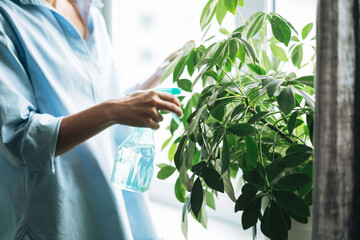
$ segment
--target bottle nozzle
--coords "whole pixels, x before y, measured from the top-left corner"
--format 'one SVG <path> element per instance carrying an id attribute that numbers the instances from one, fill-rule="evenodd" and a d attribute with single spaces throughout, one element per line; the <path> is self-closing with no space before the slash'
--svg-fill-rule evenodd
<path id="1" fill-rule="evenodd" d="M 164 92 L 170 93 L 174 95 L 178 95 L 181 94 L 181 89 L 179 88 L 157 88 L 153 90 Z M 172 113 L 173 118 L 176 123 L 180 125 L 180 122 L 179 118 L 176 114 Z"/>

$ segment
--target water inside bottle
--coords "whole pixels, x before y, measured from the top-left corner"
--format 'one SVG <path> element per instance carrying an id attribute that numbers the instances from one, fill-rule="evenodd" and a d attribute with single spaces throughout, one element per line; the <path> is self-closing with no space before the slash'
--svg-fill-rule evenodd
<path id="1" fill-rule="evenodd" d="M 112 182 L 118 184 L 122 188 L 133 191 L 138 191 L 143 192 L 148 190 L 150 186 L 151 180 L 154 170 L 153 164 L 154 160 L 154 154 L 155 150 L 153 145 L 140 144 L 142 145 L 130 143 L 120 146 L 115 162 L 112 177 Z"/>

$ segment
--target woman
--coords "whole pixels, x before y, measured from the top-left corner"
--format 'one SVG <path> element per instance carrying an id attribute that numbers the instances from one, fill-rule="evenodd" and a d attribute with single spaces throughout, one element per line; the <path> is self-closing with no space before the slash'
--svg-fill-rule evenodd
<path id="1" fill-rule="evenodd" d="M 116 146 L 126 137 L 128 129 L 125 125 L 157 129 L 162 118 L 158 111 L 163 110 L 182 115 L 178 100 L 169 94 L 152 91 L 138 91 L 119 98 L 121 87 L 117 81 L 112 59 L 110 43 L 104 22 L 99 12 L 89 0 L 0 0 L 0 190 L 0 239 L 65 239 L 156 239 L 143 197 L 144 196 L 124 191 L 124 195 L 110 184 L 110 177 Z M 154 87 L 158 84 L 161 71 L 158 72 L 144 83 L 138 86 L 140 90 Z"/>

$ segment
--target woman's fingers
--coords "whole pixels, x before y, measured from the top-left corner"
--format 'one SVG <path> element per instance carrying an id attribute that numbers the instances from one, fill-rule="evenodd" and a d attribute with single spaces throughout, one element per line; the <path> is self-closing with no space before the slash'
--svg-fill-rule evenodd
<path id="1" fill-rule="evenodd" d="M 172 102 L 164 101 L 160 99 L 159 99 L 157 107 L 157 110 L 161 110 L 170 112 L 174 113 L 180 117 L 182 117 L 183 112 L 182 111 L 180 107 L 173 103 Z"/>
<path id="2" fill-rule="evenodd" d="M 156 114 L 154 114 L 153 119 L 154 121 L 159 122 L 163 121 L 163 116 L 159 113 L 156 111 Z"/>
<path id="3" fill-rule="evenodd" d="M 152 121 L 148 124 L 149 125 L 144 127 L 148 127 L 155 130 L 159 129 L 160 127 L 159 123 L 153 120 L 154 121 Z"/>
<path id="4" fill-rule="evenodd" d="M 171 102 L 178 106 L 179 108 L 180 106 L 180 102 L 178 98 L 173 95 L 169 93 L 162 92 L 158 92 L 158 94 L 159 98 L 165 101 Z"/>

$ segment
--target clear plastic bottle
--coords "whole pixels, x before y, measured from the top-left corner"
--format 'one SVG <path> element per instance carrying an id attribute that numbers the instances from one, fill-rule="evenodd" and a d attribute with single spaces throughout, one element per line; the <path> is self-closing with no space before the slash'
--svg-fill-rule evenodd
<path id="1" fill-rule="evenodd" d="M 120 146 L 116 157 L 112 174 L 111 181 L 122 188 L 127 190 L 139 192 L 144 192 L 149 189 L 154 170 L 155 147 L 154 132 L 151 128 L 134 128 L 130 134 Z M 176 88 L 167 88 L 165 89 L 157 89 L 155 90 L 176 94 L 180 94 L 180 89 Z M 179 121 L 176 115 L 174 117 L 175 121 Z"/>
<path id="2" fill-rule="evenodd" d="M 148 191 L 154 170 L 154 159 L 155 155 L 154 142 L 154 130 L 147 128 L 134 128 L 128 138 L 119 146 L 118 151 L 114 165 L 111 181 L 124 189 L 132 191 L 143 192 Z"/>

